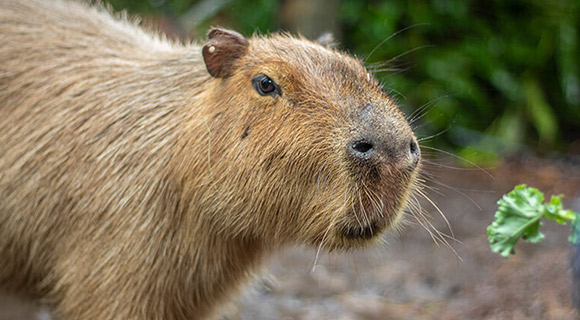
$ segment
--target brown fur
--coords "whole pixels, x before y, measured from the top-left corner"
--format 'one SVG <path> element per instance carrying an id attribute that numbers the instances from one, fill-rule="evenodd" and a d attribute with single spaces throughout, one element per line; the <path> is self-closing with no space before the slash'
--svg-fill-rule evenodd
<path id="1" fill-rule="evenodd" d="M 216 307 L 241 285 L 264 255 L 285 244 L 323 245 L 327 250 L 353 248 L 365 245 L 377 238 L 347 237 L 344 231 L 375 222 L 377 232 L 396 223 L 418 171 L 404 156 L 383 161 L 373 170 L 352 163 L 345 154 L 346 144 L 363 128 L 355 111 L 366 105 L 377 105 L 372 117 L 385 124 L 375 129 L 392 145 L 404 145 L 415 138 L 401 112 L 356 59 L 306 40 L 283 35 L 251 38 L 245 54 L 234 59 L 227 77 L 217 78 L 208 74 L 198 45 L 181 45 L 151 36 L 124 19 L 115 19 L 105 10 L 72 2 L 36 0 L 1 0 L 0 5 L 0 287 L 41 299 L 52 306 L 59 319 L 197 319 L 213 315 Z M 255 74 L 266 74 L 282 87 L 282 97 L 261 96 L 252 88 L 251 79 Z"/>

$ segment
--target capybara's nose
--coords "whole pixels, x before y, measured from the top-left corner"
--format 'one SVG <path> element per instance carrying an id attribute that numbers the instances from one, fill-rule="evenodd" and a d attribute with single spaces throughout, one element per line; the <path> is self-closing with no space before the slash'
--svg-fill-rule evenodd
<path id="1" fill-rule="evenodd" d="M 348 148 L 349 155 L 356 164 L 365 166 L 370 165 L 376 165 L 382 162 L 397 163 L 414 167 L 419 163 L 420 153 L 419 148 L 414 137 L 408 139 L 402 138 L 408 142 L 404 143 L 398 143 L 396 137 L 389 137 L 384 139 L 391 139 L 391 141 L 383 141 L 379 138 L 359 138 L 349 143 Z"/>
<path id="2" fill-rule="evenodd" d="M 420 157 L 420 151 L 415 137 L 410 128 L 400 125 L 401 121 L 390 116 L 385 116 L 381 109 L 372 105 L 368 105 L 359 109 L 354 115 L 355 127 L 351 133 L 352 138 L 347 143 L 347 152 L 351 161 L 360 166 L 374 166 L 385 164 L 400 167 L 414 168 L 418 165 Z"/>
<path id="3" fill-rule="evenodd" d="M 420 157 L 420 153 L 418 145 L 415 139 L 413 138 L 412 138 L 410 143 L 409 144 L 409 153 L 411 161 L 411 164 L 416 167 L 419 162 Z"/>

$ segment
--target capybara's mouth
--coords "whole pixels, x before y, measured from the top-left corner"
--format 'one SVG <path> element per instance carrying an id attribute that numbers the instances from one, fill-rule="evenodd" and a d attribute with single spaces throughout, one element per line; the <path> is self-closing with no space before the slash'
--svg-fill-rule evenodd
<path id="1" fill-rule="evenodd" d="M 346 239 L 371 239 L 380 234 L 394 223 L 402 213 L 399 202 L 405 200 L 385 199 L 370 199 L 360 202 L 359 206 L 355 206 L 355 209 L 346 213 L 344 223 L 341 227 L 341 232 Z"/>
<path id="2" fill-rule="evenodd" d="M 409 195 L 412 191 L 415 185 L 415 173 L 408 175 L 391 173 L 391 178 L 397 178 L 396 183 L 386 183 L 386 181 L 393 181 L 393 179 L 376 180 L 374 184 L 369 182 L 370 185 L 363 184 L 361 189 L 357 190 L 353 195 L 351 208 L 344 213 L 342 219 L 335 227 L 336 233 L 341 242 L 345 247 L 358 246 L 378 238 L 388 229 L 395 227 L 400 222 L 408 203 Z"/>
<path id="3" fill-rule="evenodd" d="M 339 230 L 343 237 L 349 240 L 369 240 L 380 234 L 384 228 L 384 224 L 381 224 L 377 222 L 367 222 L 369 223 L 350 226 L 342 226 Z"/>

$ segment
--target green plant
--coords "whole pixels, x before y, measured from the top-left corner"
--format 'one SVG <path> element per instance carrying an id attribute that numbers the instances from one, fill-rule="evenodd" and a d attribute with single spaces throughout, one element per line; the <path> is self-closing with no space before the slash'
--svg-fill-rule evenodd
<path id="1" fill-rule="evenodd" d="M 529 187 L 525 185 L 519 185 L 512 191 L 503 197 L 498 202 L 498 210 L 495 214 L 493 223 L 487 228 L 488 238 L 492 251 L 497 252 L 506 257 L 515 253 L 514 246 L 521 237 L 526 241 L 536 243 L 542 241 L 544 236 L 539 230 L 542 224 L 540 220 L 542 217 L 549 220 L 553 220 L 561 224 L 565 224 L 571 221 L 571 234 L 568 240 L 573 243 L 580 243 L 580 238 L 579 234 L 580 228 L 580 214 L 570 210 L 564 210 L 561 201 L 562 195 L 552 196 L 549 202 L 544 203 L 544 194 L 537 189 Z"/>

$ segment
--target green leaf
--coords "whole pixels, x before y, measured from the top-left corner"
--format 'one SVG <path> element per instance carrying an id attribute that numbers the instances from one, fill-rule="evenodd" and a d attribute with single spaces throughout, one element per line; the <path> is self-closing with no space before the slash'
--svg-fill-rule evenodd
<path id="1" fill-rule="evenodd" d="M 502 197 L 498 202 L 498 210 L 495 214 L 493 222 L 487 229 L 491 250 L 499 253 L 505 257 L 515 253 L 514 246 L 521 237 L 526 241 L 536 243 L 542 241 L 544 236 L 539 230 L 542 224 L 539 218 L 544 217 L 550 220 L 554 220 L 562 225 L 572 220 L 572 236 L 568 239 L 572 242 L 576 243 L 580 242 L 580 219 L 577 218 L 578 214 L 572 211 L 563 209 L 561 200 L 562 195 L 551 197 L 550 202 L 544 204 L 544 194 L 537 189 L 529 187 L 525 185 L 518 185 L 513 191 Z"/>
<path id="2" fill-rule="evenodd" d="M 492 224 L 488 228 L 488 238 L 491 244 L 491 248 L 493 252 L 499 252 L 502 256 L 506 257 L 514 253 L 514 247 L 518 240 L 522 237 L 531 242 L 538 242 L 543 239 L 543 235 L 539 231 L 540 224 L 539 220 L 543 213 L 537 210 L 544 199 L 543 194 L 536 189 L 532 188 L 528 188 L 524 185 L 520 185 L 507 195 L 498 201 L 498 210 L 495 214 L 495 218 Z"/>

